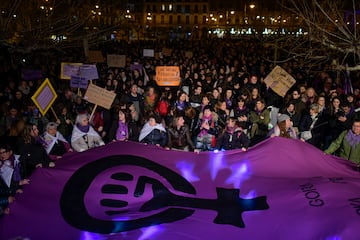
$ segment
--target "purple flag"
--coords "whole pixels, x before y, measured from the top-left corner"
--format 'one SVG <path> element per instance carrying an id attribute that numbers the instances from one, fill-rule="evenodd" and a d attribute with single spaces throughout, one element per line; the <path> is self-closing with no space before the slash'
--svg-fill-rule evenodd
<path id="1" fill-rule="evenodd" d="M 166 150 L 152 145 L 145 145 L 133 142 L 114 142 L 85 152 L 68 154 L 58 161 L 55 169 L 38 169 L 31 178 L 31 184 L 26 186 L 23 194 L 19 195 L 11 206 L 11 214 L 2 218 L 0 224 L 0 239 L 11 239 L 22 236 L 32 239 L 169 239 L 278 239 L 302 240 L 307 239 L 340 239 L 345 240 L 358 239 L 360 222 L 360 174 L 353 163 L 323 153 L 309 144 L 296 140 L 275 137 L 264 141 L 245 152 L 239 150 L 195 153 Z"/>

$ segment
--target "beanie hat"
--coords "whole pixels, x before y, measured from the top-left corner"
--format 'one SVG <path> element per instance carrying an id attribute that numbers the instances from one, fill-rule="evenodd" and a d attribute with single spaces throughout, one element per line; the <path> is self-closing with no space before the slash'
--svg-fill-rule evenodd
<path id="1" fill-rule="evenodd" d="M 280 116 L 279 114 L 277 121 L 280 122 L 284 121 L 288 119 L 290 119 L 290 117 L 289 116 L 285 114 L 281 114 Z"/>

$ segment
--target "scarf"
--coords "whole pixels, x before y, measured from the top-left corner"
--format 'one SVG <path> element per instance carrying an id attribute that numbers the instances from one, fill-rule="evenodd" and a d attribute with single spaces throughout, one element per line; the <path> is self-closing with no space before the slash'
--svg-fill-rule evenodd
<path id="1" fill-rule="evenodd" d="M 20 169 L 20 164 L 19 160 L 20 156 L 18 155 L 12 155 L 8 160 L 4 160 L 2 166 L 1 164 L 0 172 L 0 176 L 4 181 L 8 187 L 10 187 L 12 179 L 16 182 L 18 182 L 21 180 Z"/>
<path id="2" fill-rule="evenodd" d="M 89 128 L 87 132 L 81 131 L 78 125 L 78 124 L 74 126 L 71 137 L 71 142 L 73 142 L 82 137 L 85 135 L 93 136 L 97 137 L 100 135 L 89 125 L 85 128 Z"/>
<path id="3" fill-rule="evenodd" d="M 147 135 L 151 133 L 152 130 L 157 129 L 161 131 L 162 131 L 166 132 L 165 128 L 160 124 L 156 124 L 155 126 L 150 126 L 148 122 L 146 123 L 145 124 L 141 130 L 139 137 L 139 142 L 141 142 Z"/>
<path id="4" fill-rule="evenodd" d="M 122 121 L 119 121 L 119 126 L 116 133 L 116 140 L 121 140 L 119 141 L 126 140 L 128 136 L 128 127 L 127 123 L 123 123 Z"/>
<path id="5" fill-rule="evenodd" d="M 207 117 L 204 115 L 203 115 L 201 119 L 201 123 L 205 122 L 206 120 L 209 124 L 212 119 L 212 113 L 211 115 Z M 199 137 L 201 137 L 208 134 L 208 130 L 204 128 L 202 129 L 201 130 L 199 134 Z"/>
<path id="6" fill-rule="evenodd" d="M 349 144 L 351 147 L 355 147 L 356 145 L 360 143 L 360 135 L 355 135 L 352 130 L 349 130 L 346 136 L 346 140 Z"/>
<path id="7" fill-rule="evenodd" d="M 63 136 L 60 132 L 56 132 L 56 134 L 57 135 L 53 136 L 46 132 L 44 135 L 44 139 L 46 143 L 45 149 L 48 154 L 52 151 L 51 150 L 55 144 L 55 143 L 57 144 L 59 140 L 62 142 L 67 142 Z"/>
<path id="8" fill-rule="evenodd" d="M 226 132 L 230 134 L 233 134 L 235 131 L 236 127 L 235 126 L 233 127 L 226 126 Z"/>
<path id="9" fill-rule="evenodd" d="M 89 131 L 90 125 L 83 126 L 79 124 L 76 124 L 76 127 L 82 132 L 87 133 Z"/>

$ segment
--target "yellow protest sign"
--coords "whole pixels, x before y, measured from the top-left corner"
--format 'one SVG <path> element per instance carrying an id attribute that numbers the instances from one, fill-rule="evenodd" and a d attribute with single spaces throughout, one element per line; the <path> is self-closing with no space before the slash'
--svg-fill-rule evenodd
<path id="1" fill-rule="evenodd" d="M 296 83 L 296 80 L 282 68 L 280 66 L 276 66 L 267 76 L 264 80 L 264 81 L 268 87 L 269 87 L 280 96 L 284 97 L 285 96 L 287 91 Z"/>
<path id="2" fill-rule="evenodd" d="M 180 84 L 180 70 L 178 66 L 157 66 L 156 69 L 156 81 L 159 86 L 179 86 Z"/>
<path id="3" fill-rule="evenodd" d="M 57 95 L 49 80 L 50 79 L 46 79 L 37 90 L 31 98 L 43 116 L 45 115 L 48 110 L 49 110 L 56 99 Z"/>

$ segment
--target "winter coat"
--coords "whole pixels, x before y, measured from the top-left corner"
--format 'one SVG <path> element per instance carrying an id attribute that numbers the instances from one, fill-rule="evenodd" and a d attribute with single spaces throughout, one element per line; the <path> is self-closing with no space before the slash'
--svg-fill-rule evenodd
<path id="1" fill-rule="evenodd" d="M 246 148 L 247 149 L 249 147 L 250 141 L 246 134 L 243 133 L 241 128 L 237 128 L 232 132 L 225 130 L 224 133 L 219 136 L 216 141 L 216 146 L 215 148 L 220 150 L 221 149 L 227 150 L 236 149 Z"/>
<path id="2" fill-rule="evenodd" d="M 75 124 L 73 131 L 71 139 L 71 145 L 74 150 L 78 152 L 81 152 L 95 147 L 100 146 L 105 144 L 100 135 L 90 126 L 89 131 L 87 132 L 82 132 Z"/>
<path id="3" fill-rule="evenodd" d="M 345 159 L 349 160 L 360 165 L 360 143 L 357 144 L 353 146 L 350 145 L 346 137 L 349 131 L 353 131 L 351 130 L 344 130 L 338 137 L 338 138 L 333 141 L 329 147 L 329 148 L 325 150 L 325 153 L 332 154 L 338 151 L 338 156 Z"/>
<path id="4" fill-rule="evenodd" d="M 195 147 L 193 142 L 192 142 L 190 133 L 189 128 L 186 124 L 179 129 L 179 130 L 175 128 L 168 128 L 167 130 L 168 138 L 168 142 L 167 146 L 170 148 L 181 149 L 183 149 L 188 146 L 192 149 L 196 148 Z"/>

